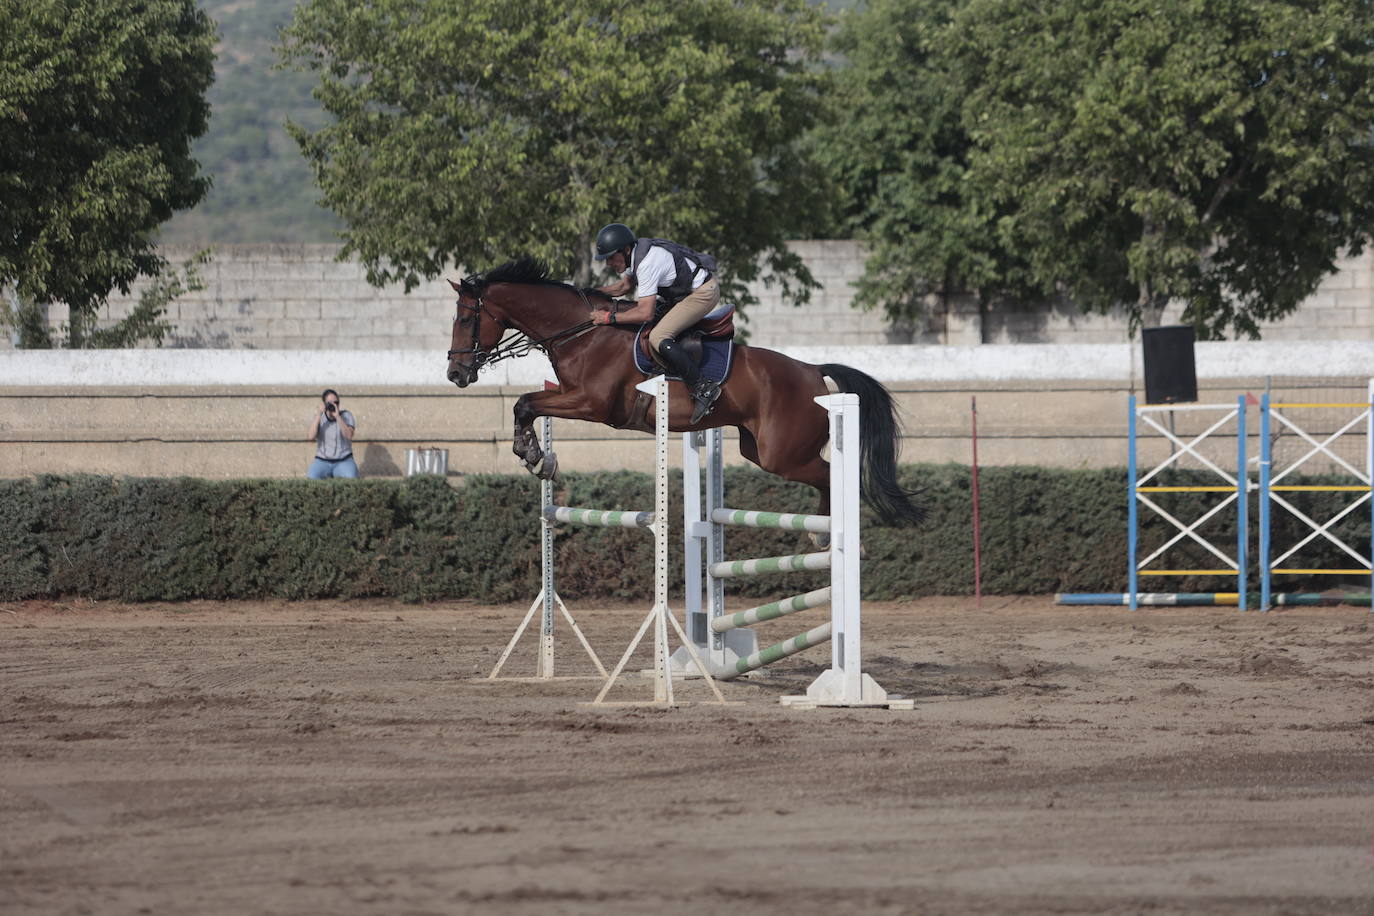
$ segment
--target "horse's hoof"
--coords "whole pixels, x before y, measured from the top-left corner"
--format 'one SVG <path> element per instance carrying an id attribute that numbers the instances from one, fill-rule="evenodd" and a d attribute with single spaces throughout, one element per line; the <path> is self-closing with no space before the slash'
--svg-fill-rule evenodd
<path id="1" fill-rule="evenodd" d="M 558 460 L 555 453 L 545 453 L 542 463 L 536 475 L 542 480 L 555 480 L 558 469 Z"/>
<path id="2" fill-rule="evenodd" d="M 830 544 L 830 534 L 822 532 L 811 532 L 809 536 L 814 546 L 819 550 L 825 550 L 829 548 Z"/>

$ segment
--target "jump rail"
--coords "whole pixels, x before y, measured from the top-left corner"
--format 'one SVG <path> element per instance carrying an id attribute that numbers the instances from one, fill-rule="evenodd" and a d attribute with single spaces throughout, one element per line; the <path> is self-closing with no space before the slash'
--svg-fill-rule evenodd
<path id="1" fill-rule="evenodd" d="M 851 393 L 815 398 L 830 414 L 831 516 L 735 509 L 724 506 L 722 435 L 720 429 L 686 434 L 683 441 L 686 593 L 688 631 L 714 677 L 729 680 L 825 642 L 832 643 L 832 666 L 808 687 L 805 697 L 783 697 L 788 705 L 856 706 L 893 706 L 911 703 L 893 698 L 862 669 L 859 551 L 859 399 Z M 831 586 L 734 613 L 725 612 L 724 581 L 735 577 L 829 568 Z M 729 526 L 777 529 L 830 535 L 828 551 L 776 557 L 727 560 L 724 555 L 724 529 Z M 831 621 L 759 650 L 755 633 L 745 627 L 827 604 L 831 606 Z M 684 674 L 691 656 L 678 652 L 673 661 Z"/>
<path id="2" fill-rule="evenodd" d="M 592 705 L 641 705 L 637 702 L 608 704 L 605 698 L 650 626 L 654 625 L 655 653 L 654 660 L 655 705 L 675 705 L 671 670 L 668 663 L 668 628 L 669 620 L 691 657 L 696 655 L 677 621 L 668 612 L 668 472 L 667 463 L 668 417 L 667 386 L 661 376 L 638 387 L 655 398 L 656 435 L 655 508 L 651 511 L 608 510 L 553 505 L 552 481 L 541 481 L 541 567 L 543 587 L 487 678 L 496 679 L 530 623 L 536 610 L 542 608 L 540 645 L 534 681 L 554 678 L 554 633 L 555 609 L 560 610 L 605 682 Z M 554 545 L 555 525 L 568 524 L 610 528 L 650 530 L 655 537 L 655 603 L 615 669 L 608 673 L 556 591 Z M 717 702 L 726 702 L 705 664 L 698 657 L 696 668 L 706 679 Z M 542 418 L 541 447 L 552 455 L 553 432 L 550 418 Z"/>

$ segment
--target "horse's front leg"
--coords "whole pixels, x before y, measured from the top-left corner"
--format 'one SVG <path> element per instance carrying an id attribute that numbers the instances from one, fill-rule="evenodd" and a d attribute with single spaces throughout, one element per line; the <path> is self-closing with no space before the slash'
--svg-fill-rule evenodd
<path id="1" fill-rule="evenodd" d="M 551 480 L 556 476 L 558 465 L 556 454 L 542 450 L 534 430 L 534 421 L 538 416 L 601 422 L 605 422 L 604 405 L 589 402 L 580 392 L 561 390 L 533 392 L 520 396 L 514 406 L 514 437 L 513 450 L 529 471 L 542 479 Z"/>
<path id="2" fill-rule="evenodd" d="M 552 479 L 556 471 L 557 459 L 552 455 L 546 455 L 541 447 L 533 425 L 535 418 L 539 415 L 531 401 L 535 394 L 526 394 L 517 399 L 513 410 L 514 420 L 513 451 L 524 464 L 527 470 L 543 479 Z M 547 466 L 541 468 L 541 463 Z"/>

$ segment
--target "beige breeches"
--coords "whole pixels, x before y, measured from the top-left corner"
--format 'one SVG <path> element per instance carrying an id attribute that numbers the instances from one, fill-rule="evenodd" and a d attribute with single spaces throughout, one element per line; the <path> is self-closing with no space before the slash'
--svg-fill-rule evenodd
<path id="1" fill-rule="evenodd" d="M 665 339 L 674 338 L 695 324 L 716 308 L 720 300 L 720 292 L 716 278 L 712 277 L 677 303 L 650 331 L 650 342 L 656 351 Z"/>

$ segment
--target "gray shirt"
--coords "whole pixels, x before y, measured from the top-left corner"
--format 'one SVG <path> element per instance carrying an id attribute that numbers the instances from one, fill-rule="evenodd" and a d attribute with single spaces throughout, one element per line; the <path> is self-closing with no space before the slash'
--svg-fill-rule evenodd
<path id="1" fill-rule="evenodd" d="M 339 422 L 332 420 L 325 414 L 321 414 L 316 435 L 317 447 L 316 457 L 327 460 L 338 460 L 348 457 L 352 454 L 352 442 L 342 434 Z M 356 428 L 356 420 L 350 411 L 345 409 L 337 411 L 343 422 L 352 428 Z"/>

